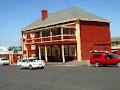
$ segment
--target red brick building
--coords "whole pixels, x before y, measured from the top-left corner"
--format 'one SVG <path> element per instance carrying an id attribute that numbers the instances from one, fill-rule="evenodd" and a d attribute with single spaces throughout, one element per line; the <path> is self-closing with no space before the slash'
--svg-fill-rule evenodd
<path id="1" fill-rule="evenodd" d="M 79 60 L 77 61 L 89 59 L 90 51 L 93 50 L 105 50 L 109 51 L 111 50 L 110 33 L 110 29 L 109 20 L 99 17 L 93 14 L 86 11 L 82 10 L 78 8 L 69 8 L 64 10 L 53 13 L 48 14 L 47 10 L 42 10 L 41 13 L 41 17 L 37 20 L 24 28 L 23 27 L 22 34 L 22 44 L 23 56 L 25 57 L 36 56 L 47 61 L 48 62 L 52 61 L 56 62 L 61 61 L 59 62 L 64 62 L 74 60 Z"/>

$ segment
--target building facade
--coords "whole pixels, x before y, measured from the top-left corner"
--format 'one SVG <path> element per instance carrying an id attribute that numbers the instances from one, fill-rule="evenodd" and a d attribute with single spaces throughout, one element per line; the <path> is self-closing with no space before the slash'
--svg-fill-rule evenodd
<path id="1" fill-rule="evenodd" d="M 105 50 L 109 51 L 111 50 L 110 33 L 110 29 L 109 20 L 105 19 L 102 18 L 88 12 L 80 9 L 78 8 L 70 8 L 64 10 L 53 13 L 48 14 L 47 10 L 42 10 L 41 15 L 41 16 L 38 20 L 23 28 L 22 33 L 22 45 L 23 57 L 37 56 L 39 59 L 43 59 L 47 62 L 66 62 L 74 60 L 80 61 L 81 60 L 85 60 L 89 59 L 91 49 L 92 50 Z"/>
<path id="2" fill-rule="evenodd" d="M 115 38 L 111 38 L 111 51 L 116 54 L 120 55 L 120 38 L 118 37 L 113 37 Z"/>
<path id="3" fill-rule="evenodd" d="M 10 62 L 10 64 L 14 64 L 18 62 L 17 61 L 21 58 L 22 58 L 22 51 L 17 52 L 19 53 L 14 53 L 14 51 L 8 51 L 8 49 L 4 47 L 0 47 L 0 58 L 5 58 L 9 60 Z"/>

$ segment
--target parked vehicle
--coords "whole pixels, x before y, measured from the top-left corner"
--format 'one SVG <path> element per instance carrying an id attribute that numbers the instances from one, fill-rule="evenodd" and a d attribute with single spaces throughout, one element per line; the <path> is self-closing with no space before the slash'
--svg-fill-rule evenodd
<path id="1" fill-rule="evenodd" d="M 115 66 L 120 67 L 120 56 L 109 52 L 103 51 L 93 51 L 95 52 L 91 52 L 91 56 L 90 61 L 91 64 L 97 67 L 101 65 L 105 66 L 108 65 L 117 65 Z"/>
<path id="2" fill-rule="evenodd" d="M 24 58 L 18 61 L 17 66 L 18 64 L 18 67 L 22 69 L 23 68 L 27 68 L 31 69 L 35 68 L 39 68 L 43 69 L 45 65 L 45 61 L 43 60 L 38 60 L 38 59 L 34 57 L 30 57 L 28 58 Z"/>
<path id="3" fill-rule="evenodd" d="M 4 58 L 0 58 L 0 64 L 3 65 L 9 65 L 10 63 L 10 61 L 8 59 Z"/>

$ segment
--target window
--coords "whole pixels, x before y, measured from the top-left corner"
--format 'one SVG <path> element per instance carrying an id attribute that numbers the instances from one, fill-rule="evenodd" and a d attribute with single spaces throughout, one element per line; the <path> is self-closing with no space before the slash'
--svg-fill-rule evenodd
<path id="1" fill-rule="evenodd" d="M 75 34 L 75 29 L 73 28 L 69 29 L 65 28 L 63 31 L 63 34 Z"/>
<path id="2" fill-rule="evenodd" d="M 35 45 L 31 45 L 31 50 L 35 50 L 35 48 L 36 50 Z"/>
<path id="3" fill-rule="evenodd" d="M 42 37 L 42 32 L 38 33 L 40 34 L 40 37 Z"/>
<path id="4" fill-rule="evenodd" d="M 60 34 L 61 30 L 60 28 L 54 28 L 56 29 L 52 29 L 52 33 L 53 37 L 55 35 L 60 35 L 61 33 Z"/>
<path id="5" fill-rule="evenodd" d="M 45 32 L 45 36 L 50 36 L 50 31 L 48 30 L 46 31 Z"/>
<path id="6" fill-rule="evenodd" d="M 76 46 L 74 45 L 69 45 L 69 56 L 76 56 Z"/>
<path id="7" fill-rule="evenodd" d="M 41 56 L 45 56 L 45 48 L 43 47 L 40 48 L 41 52 Z"/>
<path id="8" fill-rule="evenodd" d="M 47 55 L 50 56 L 51 56 L 51 47 L 49 46 L 47 46 Z"/>
<path id="9" fill-rule="evenodd" d="M 31 59 L 29 59 L 29 62 L 35 62 L 39 61 L 35 58 Z"/>
<path id="10" fill-rule="evenodd" d="M 23 60 L 22 61 L 22 62 L 26 62 L 28 60 L 25 59 Z"/>
<path id="11" fill-rule="evenodd" d="M 110 54 L 106 54 L 106 58 L 107 60 L 112 59 L 112 56 Z"/>
<path id="12" fill-rule="evenodd" d="M 112 56 L 111 54 L 112 58 L 120 58 L 120 56 L 116 54 L 112 54 Z"/>
<path id="13" fill-rule="evenodd" d="M 58 28 L 58 35 L 61 35 L 61 28 Z"/>
<path id="14" fill-rule="evenodd" d="M 45 31 L 42 31 L 42 37 L 45 37 Z"/>
<path id="15" fill-rule="evenodd" d="M 35 38 L 39 38 L 40 36 L 40 32 L 36 32 L 35 34 Z"/>
<path id="16" fill-rule="evenodd" d="M 91 58 L 100 58 L 101 56 L 101 54 L 93 54 L 93 57 Z"/>
<path id="17" fill-rule="evenodd" d="M 68 34 L 75 34 L 75 29 L 73 28 L 74 29 L 69 29 L 68 32 Z"/>
<path id="18" fill-rule="evenodd" d="M 44 31 L 42 31 L 42 37 L 45 37 L 50 36 L 50 31 L 48 30 Z"/>
<path id="19" fill-rule="evenodd" d="M 111 45 L 113 46 L 120 45 L 120 41 L 112 41 Z"/>
<path id="20" fill-rule="evenodd" d="M 66 27 L 63 31 L 63 34 L 68 34 L 68 29 Z"/>

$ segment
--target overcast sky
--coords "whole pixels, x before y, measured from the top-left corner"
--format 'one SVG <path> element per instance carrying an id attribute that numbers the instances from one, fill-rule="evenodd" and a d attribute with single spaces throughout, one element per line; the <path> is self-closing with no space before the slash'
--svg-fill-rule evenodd
<path id="1" fill-rule="evenodd" d="M 16 45 L 20 45 L 21 33 L 21 29 L 25 26 L 29 24 L 33 21 L 39 18 L 40 16 L 41 9 L 47 9 L 49 13 L 55 12 L 61 10 L 72 7 L 78 7 L 93 13 L 104 18 L 106 18 L 110 20 L 111 22 L 111 37 L 120 37 L 120 0 L 0 0 L 0 46 L 7 46 Z"/>

